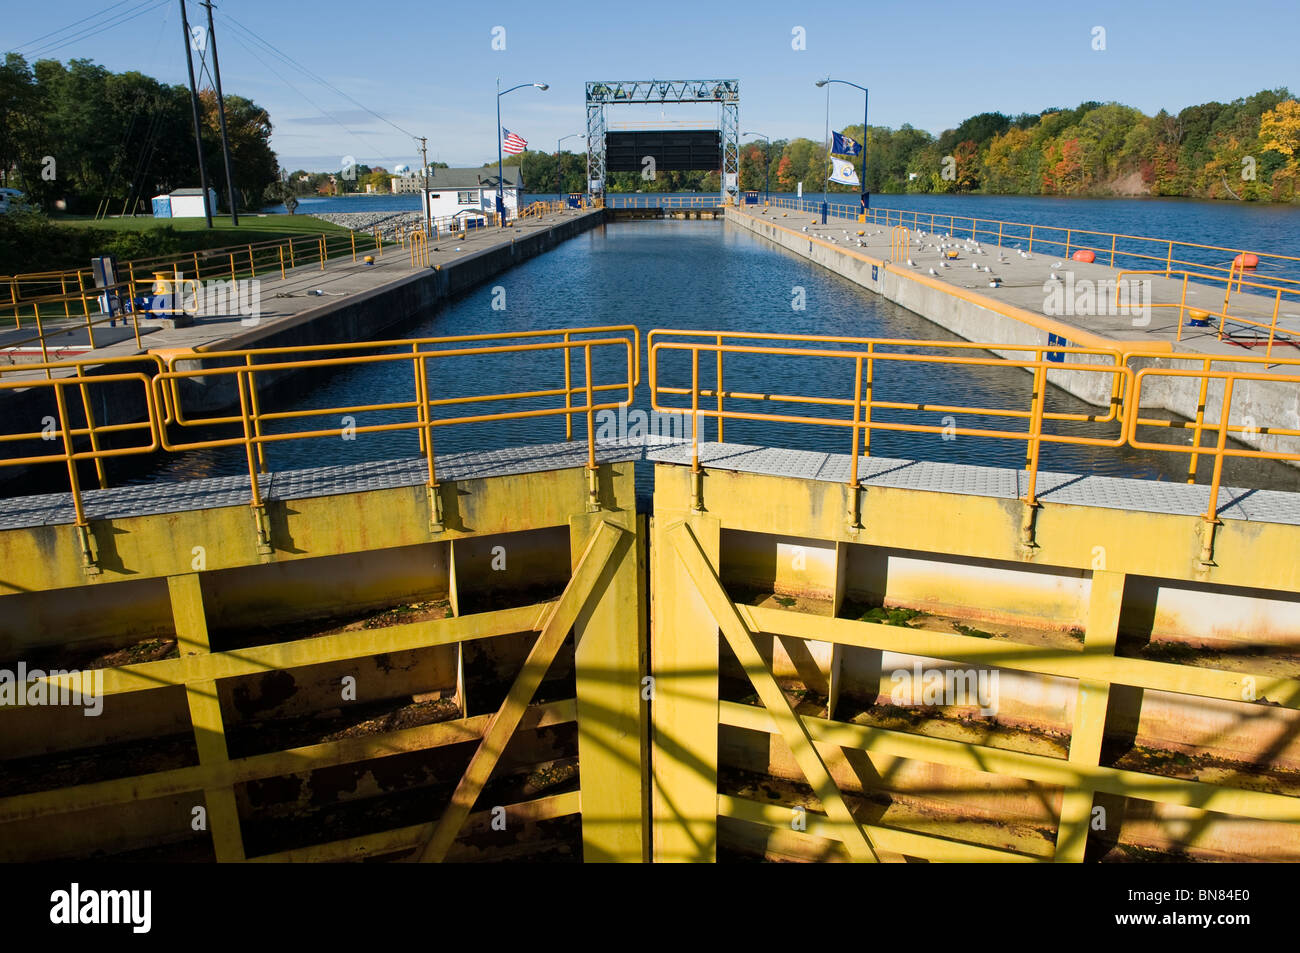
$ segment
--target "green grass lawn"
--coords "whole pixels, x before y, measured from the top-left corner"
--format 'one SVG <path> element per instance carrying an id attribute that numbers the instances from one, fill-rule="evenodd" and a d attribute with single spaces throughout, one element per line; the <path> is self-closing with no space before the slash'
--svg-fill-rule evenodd
<path id="1" fill-rule="evenodd" d="M 213 249 L 311 235 L 325 234 L 336 240 L 349 234 L 349 230 L 308 215 L 269 215 L 243 214 L 238 227 L 232 226 L 228 217 L 213 220 L 213 228 L 207 229 L 203 218 L 155 219 L 149 217 L 96 220 L 86 217 L 59 217 L 44 221 L 8 221 L 11 216 L 0 216 L 0 276 L 88 267 L 92 256 L 112 253 L 120 262 L 169 256 L 179 256 Z"/>
<path id="2" fill-rule="evenodd" d="M 94 219 L 89 217 L 69 216 L 51 218 L 51 223 L 60 226 L 95 229 L 118 232 L 143 232 L 169 226 L 178 233 L 201 233 L 224 236 L 225 240 L 204 247 L 217 247 L 221 245 L 263 240 L 305 233 L 328 233 L 347 232 L 345 228 L 308 215 L 280 215 L 245 213 L 240 215 L 240 225 L 236 227 L 231 224 L 229 216 L 214 216 L 212 230 L 207 229 L 204 218 L 181 218 L 155 219 L 150 217 Z"/>

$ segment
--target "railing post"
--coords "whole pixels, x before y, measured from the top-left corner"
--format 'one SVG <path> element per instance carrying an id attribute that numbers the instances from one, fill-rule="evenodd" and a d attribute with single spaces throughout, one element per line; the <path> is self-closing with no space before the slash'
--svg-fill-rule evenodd
<path id="1" fill-rule="evenodd" d="M 1172 265 L 1172 254 L 1173 242 L 1169 240 L 1168 247 L 1167 262 L 1166 277 L 1170 276 Z"/>
<path id="2" fill-rule="evenodd" d="M 569 345 L 571 338 L 570 332 L 565 331 L 563 335 L 563 343 L 567 346 L 563 347 L 564 361 L 565 407 L 566 441 L 572 441 L 573 435 L 572 415 L 569 411 L 571 407 L 571 349 Z"/>
<path id="3" fill-rule="evenodd" d="M 42 353 L 42 361 L 48 364 L 49 358 L 41 320 L 39 314 L 39 305 L 33 300 L 34 316 Z M 50 368 L 46 367 L 45 372 L 47 379 L 52 379 L 52 374 Z"/>
<path id="4" fill-rule="evenodd" d="M 251 243 L 247 247 L 250 264 L 250 274 L 254 279 L 256 276 L 254 256 Z"/>
<path id="5" fill-rule="evenodd" d="M 421 356 L 416 359 L 418 399 L 425 433 L 424 446 L 428 476 L 426 488 L 429 510 L 429 528 L 431 534 L 441 534 L 445 528 L 442 504 L 439 485 L 437 481 L 434 451 L 434 434 L 431 408 L 428 397 L 428 377 L 427 356 Z"/>
<path id="6" fill-rule="evenodd" d="M 852 428 L 851 468 L 848 489 L 849 498 L 848 527 L 852 530 L 860 527 L 858 460 L 858 441 L 861 428 L 863 358 L 859 355 L 855 360 L 855 377 L 854 412 Z"/>
<path id="7" fill-rule="evenodd" d="M 691 350 L 692 362 L 692 443 L 691 447 L 692 461 L 691 498 L 690 504 L 692 512 L 702 512 L 702 478 L 699 460 L 699 427 L 698 423 L 699 405 L 699 348 L 694 346 Z"/>
<path id="8" fill-rule="evenodd" d="M 1035 368 L 1026 466 L 1027 472 L 1027 489 L 1025 499 L 1025 508 L 1022 526 L 1022 545 L 1035 548 L 1035 514 L 1039 504 L 1036 498 L 1036 479 L 1039 460 L 1046 385 L 1046 372 L 1043 364 L 1045 357 L 1042 347 L 1036 350 L 1036 364 Z"/>
<path id="9" fill-rule="evenodd" d="M 54 382 L 57 411 L 64 444 L 64 457 L 69 477 L 70 491 L 74 507 L 76 531 L 78 535 L 83 567 L 90 575 L 99 573 L 91 546 L 89 528 L 85 517 L 76 465 L 75 452 L 64 392 L 64 381 L 59 380 Z"/>
<path id="10" fill-rule="evenodd" d="M 723 353 L 722 348 L 723 336 L 718 334 L 717 339 L 716 364 L 717 408 L 718 412 L 717 429 L 717 439 L 719 443 L 724 442 L 724 423 L 722 414 L 724 397 L 723 396 Z"/>
<path id="11" fill-rule="evenodd" d="M 96 432 L 92 404 L 89 398 L 88 392 L 84 377 L 81 377 L 82 368 L 78 366 L 79 389 L 83 404 L 83 411 L 86 423 L 88 436 L 94 458 L 94 464 L 99 485 L 101 489 L 107 488 L 107 481 L 102 459 L 99 455 L 99 444 Z"/>
<path id="12" fill-rule="evenodd" d="M 1206 404 L 1208 393 L 1209 375 L 1212 358 L 1206 357 L 1203 362 L 1203 373 L 1200 384 L 1196 416 L 1193 428 L 1193 450 L 1190 456 L 1187 483 L 1194 484 L 1198 465 Z"/>
<path id="13" fill-rule="evenodd" d="M 868 342 L 868 356 L 866 366 L 866 378 L 864 411 L 863 422 L 864 426 L 863 439 L 863 456 L 870 457 L 872 409 L 872 404 L 874 385 L 874 342 Z"/>
<path id="14" fill-rule="evenodd" d="M 240 369 L 236 374 L 236 381 L 240 404 L 240 411 L 243 433 L 243 439 L 250 478 L 250 488 L 251 496 L 250 505 L 254 521 L 257 552 L 262 555 L 268 555 L 274 552 L 270 542 L 269 527 L 264 504 L 261 498 L 258 476 L 259 472 L 254 447 L 259 442 L 254 437 L 250 415 L 249 399 L 245 391 L 245 386 L 252 388 L 251 378 Z"/>
<path id="15" fill-rule="evenodd" d="M 1110 259 L 1110 266 L 1113 268 L 1115 264 L 1116 244 L 1117 235 L 1112 232 L 1112 243 Z"/>
<path id="16" fill-rule="evenodd" d="M 251 354 L 246 354 L 246 365 L 249 369 L 248 378 L 253 429 L 255 436 L 260 438 L 262 434 L 260 422 L 260 407 L 255 382 L 255 372 Z M 267 472 L 264 447 L 259 438 L 256 445 L 258 470 L 263 473 Z"/>
<path id="17" fill-rule="evenodd" d="M 1280 286 L 1276 291 L 1275 302 L 1270 328 L 1269 341 L 1266 350 L 1266 358 L 1271 358 L 1271 355 L 1279 314 L 1282 290 Z"/>
<path id="18" fill-rule="evenodd" d="M 600 508 L 599 497 L 598 476 L 595 447 L 594 400 L 594 390 L 592 376 L 592 347 L 590 343 L 585 343 L 584 349 L 585 384 L 586 396 L 586 414 L 588 449 L 588 497 L 587 508 L 588 512 L 598 512 Z"/>
<path id="19" fill-rule="evenodd" d="M 1210 492 L 1208 508 L 1204 516 L 1202 544 L 1200 562 L 1207 566 L 1213 564 L 1213 551 L 1215 528 L 1218 524 L 1217 507 L 1227 436 L 1230 423 L 1230 411 L 1235 379 L 1230 376 L 1224 379 L 1224 391 Z"/>

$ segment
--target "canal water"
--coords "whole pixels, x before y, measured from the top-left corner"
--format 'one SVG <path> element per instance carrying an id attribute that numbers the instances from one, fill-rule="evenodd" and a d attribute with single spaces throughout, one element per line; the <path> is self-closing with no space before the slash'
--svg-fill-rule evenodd
<path id="1" fill-rule="evenodd" d="M 568 241 L 427 314 L 415 315 L 387 337 L 421 337 L 630 324 L 642 329 L 643 373 L 633 409 L 649 411 L 644 332 L 652 328 L 754 331 L 948 341 L 957 339 L 937 326 L 751 234 L 714 221 L 649 221 L 608 224 Z M 876 400 L 1028 410 L 1031 375 L 1016 369 L 881 363 L 876 370 Z M 431 393 L 461 396 L 552 388 L 563 384 L 563 367 L 558 352 L 449 358 L 432 366 Z M 725 383 L 729 390 L 820 397 L 853 397 L 853 365 L 845 360 L 738 355 L 727 357 Z M 414 395 L 409 363 L 355 366 L 267 397 L 262 410 L 310 410 L 402 401 Z M 1024 465 L 1026 442 L 944 434 L 877 432 L 872 437 L 871 455 L 1013 467 Z M 268 465 L 274 470 L 415 456 L 420 452 L 413 432 L 389 432 L 269 444 Z M 1041 453 L 1043 470 L 1185 480 L 1186 455 L 1046 443 Z M 565 438 L 562 418 L 546 417 L 439 428 L 436 443 L 439 453 L 553 442 Z M 848 453 L 852 444 L 848 429 L 790 423 L 727 421 L 728 442 Z M 160 456 L 145 468 L 117 474 L 118 481 L 176 480 L 247 472 L 241 447 Z M 875 419 L 1023 431 L 1024 420 L 897 410 L 878 412 Z M 480 403 L 438 411 L 440 417 L 556 407 L 558 398 Z M 1248 473 L 1227 471 L 1246 485 L 1300 488 L 1300 475 L 1279 465 Z M 846 420 L 848 409 L 736 401 L 727 407 L 765 413 L 820 414 Z M 349 423 L 336 413 L 268 426 L 269 432 L 343 427 Z M 612 351 L 594 356 L 595 383 L 622 380 L 622 357 Z M 686 354 L 676 353 L 664 356 L 662 376 L 683 387 L 691 382 Z M 1047 410 L 1080 413 L 1098 411 L 1052 388 Z M 413 419 L 410 410 L 351 415 L 359 426 Z M 1114 426 L 1061 423 L 1054 432 L 1114 437 Z M 643 505 L 648 501 L 650 467 L 644 467 L 637 491 Z M 713 380 L 712 357 L 702 359 L 701 382 Z M 717 425 L 701 421 L 703 439 L 714 439 Z M 574 360 L 574 381 L 582 381 L 580 356 Z M 1187 442 L 1187 435 L 1165 431 L 1169 438 Z M 584 423 L 576 420 L 575 437 L 584 436 Z"/>
<path id="2" fill-rule="evenodd" d="M 1161 239 L 1300 257 L 1295 241 L 1300 232 L 1300 205 L 1215 201 L 1174 198 L 1078 198 L 1035 196 L 915 194 L 872 194 L 872 209 L 890 209 L 936 216 L 936 226 L 947 231 L 949 216 L 955 216 L 958 233 L 970 226 L 960 218 L 981 218 L 981 230 L 990 228 L 988 222 L 997 221 Z M 420 206 L 418 194 L 300 198 L 299 214 L 352 212 L 417 211 Z M 1201 253 L 1188 249 L 1186 261 L 1227 265 L 1232 256 L 1208 250 Z M 1281 265 L 1266 260 L 1259 271 L 1300 279 L 1300 263 Z M 1164 256 L 1164 252 L 1150 244 L 1120 239 L 1117 249 Z M 857 213 L 858 196 L 831 192 L 827 202 Z M 609 201 L 615 205 L 642 200 L 655 200 L 658 195 L 610 194 Z M 1076 238 L 1074 243 L 1109 248 L 1109 240 Z M 524 201 L 555 199 L 554 193 L 529 193 Z M 804 193 L 805 201 L 821 203 L 822 193 L 809 190 Z M 267 214 L 284 213 L 282 204 L 262 209 Z M 795 199 L 793 194 L 772 192 L 772 198 Z"/>

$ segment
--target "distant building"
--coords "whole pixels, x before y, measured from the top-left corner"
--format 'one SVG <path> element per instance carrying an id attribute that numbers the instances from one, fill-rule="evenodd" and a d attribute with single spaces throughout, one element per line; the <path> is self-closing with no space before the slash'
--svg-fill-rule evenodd
<path id="1" fill-rule="evenodd" d="M 394 175 L 390 182 L 390 187 L 392 194 L 412 194 L 420 192 L 422 184 L 422 177 L 414 174 Z"/>
<path id="2" fill-rule="evenodd" d="M 203 198 L 203 190 L 199 188 L 182 188 L 165 195 L 155 196 L 152 200 L 154 218 L 171 218 L 204 217 L 205 213 Z M 215 189 L 209 188 L 209 208 L 212 213 L 217 213 L 217 195 Z"/>
<path id="3" fill-rule="evenodd" d="M 495 170 L 438 168 L 431 171 L 427 185 L 429 200 L 428 214 L 435 219 L 451 217 L 460 213 L 489 213 L 495 210 L 498 182 Z M 520 191 L 523 185 L 520 167 L 508 166 L 503 169 L 504 181 L 503 197 L 508 217 L 513 218 L 518 212 Z M 401 191 L 420 193 L 424 187 L 423 176 L 410 176 L 412 187 L 402 186 Z M 398 178 L 393 179 L 393 191 L 399 192 Z"/>

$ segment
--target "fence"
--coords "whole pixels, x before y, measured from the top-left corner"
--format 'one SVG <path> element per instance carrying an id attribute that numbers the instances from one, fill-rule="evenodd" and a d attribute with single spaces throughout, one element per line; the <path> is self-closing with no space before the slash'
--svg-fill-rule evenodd
<path id="1" fill-rule="evenodd" d="M 251 505 L 260 515 L 265 504 L 258 475 L 267 472 L 267 445 L 285 441 L 393 431 L 416 431 L 428 472 L 428 487 L 437 488 L 433 435 L 439 427 L 563 416 L 566 439 L 574 439 L 573 416 L 585 418 L 588 467 L 595 473 L 595 414 L 629 404 L 640 381 L 639 331 L 628 325 L 281 348 L 205 352 L 201 359 L 217 366 L 182 367 L 199 361 L 192 355 L 175 355 L 164 361 L 156 356 L 59 362 L 0 370 L 52 370 L 72 373 L 34 382 L 53 391 L 58 409 L 57 426 L 45 421 L 41 428 L 0 435 L 0 442 L 34 442 L 52 447 L 49 452 L 0 460 L 0 468 L 56 463 L 67 469 L 79 527 L 86 524 L 77 464 L 93 462 L 104 485 L 102 460 L 112 457 L 242 447 L 249 467 Z M 290 411 L 264 411 L 258 393 L 277 378 L 302 372 L 339 370 L 384 364 L 409 371 L 410 394 L 396 401 Z M 505 386 L 477 394 L 434 396 L 429 393 L 430 370 L 467 357 L 513 355 L 556 358 L 557 379 L 562 376 L 564 385 L 526 390 Z M 127 381 L 143 384 L 145 420 L 127 424 L 96 424 L 92 389 Z M 202 382 L 208 389 L 228 385 L 239 412 L 198 416 L 186 414 L 184 382 Z M 332 427 L 293 426 L 295 422 L 323 416 L 343 417 L 393 411 L 411 413 L 411 420 Z M 87 374 L 89 365 L 153 362 L 158 368 L 154 374 Z M 597 381 L 592 363 L 611 353 L 624 355 L 622 379 Z M 169 429 L 235 427 L 238 436 L 184 440 L 169 434 Z M 533 401 L 529 409 L 441 416 L 453 407 Z M 146 439 L 130 446 L 106 447 L 110 434 L 142 433 Z M 33 387 L 33 380 L 0 380 L 0 390 Z M 76 389 L 81 398 L 76 417 L 68 401 L 67 391 Z"/>
<path id="2" fill-rule="evenodd" d="M 1098 262 L 1107 262 L 1110 266 L 1149 267 L 1152 263 L 1162 266 L 1168 276 L 1178 267 L 1193 267 L 1207 270 L 1227 278 L 1253 257 L 1258 261 L 1254 269 L 1279 273 L 1277 279 L 1300 288 L 1300 280 L 1279 276 L 1285 272 L 1300 273 L 1300 257 L 1118 233 L 909 210 L 878 208 L 867 210 L 867 222 L 886 226 L 901 225 L 999 245 L 1014 243 L 1028 250 L 1067 258 L 1077 251 L 1092 251 Z M 772 206 L 819 216 L 822 203 L 818 200 L 779 198 L 770 199 Z M 828 202 L 828 216 L 856 219 L 862 214 L 856 206 Z"/>

